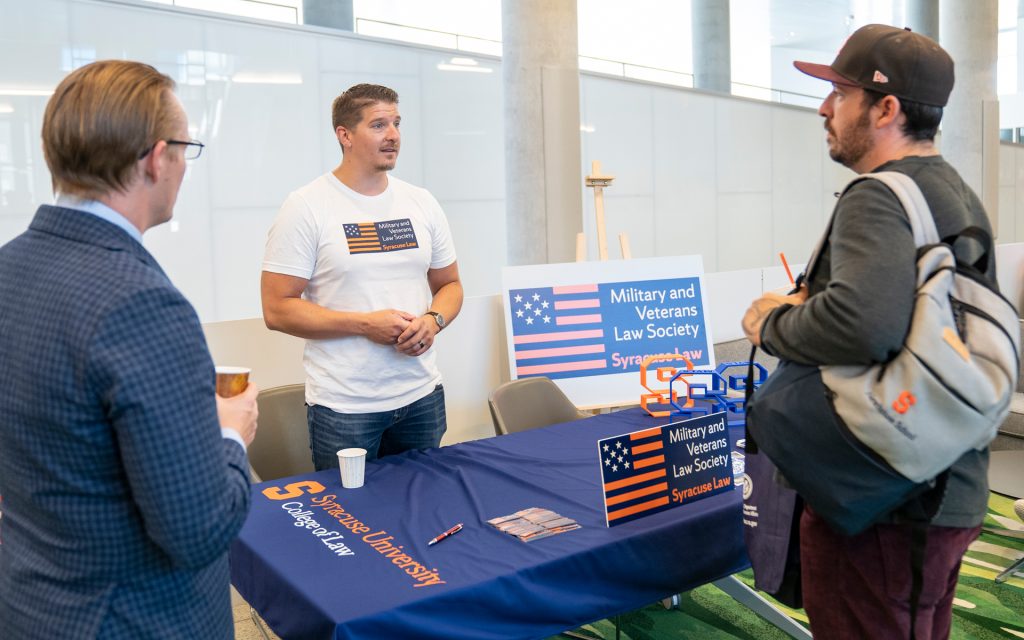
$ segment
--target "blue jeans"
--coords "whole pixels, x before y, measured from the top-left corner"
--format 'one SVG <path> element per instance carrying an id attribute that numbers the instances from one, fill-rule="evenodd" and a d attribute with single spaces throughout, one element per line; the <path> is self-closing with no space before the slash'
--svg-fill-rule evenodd
<path id="1" fill-rule="evenodd" d="M 307 417 L 313 461 L 316 471 L 338 467 L 337 451 L 344 448 L 359 447 L 367 450 L 367 460 L 414 449 L 420 449 L 439 446 L 442 437 L 446 430 L 446 418 L 443 386 L 439 384 L 430 394 L 404 407 L 390 411 L 356 414 L 338 413 L 326 407 L 315 405 L 307 406 Z"/>

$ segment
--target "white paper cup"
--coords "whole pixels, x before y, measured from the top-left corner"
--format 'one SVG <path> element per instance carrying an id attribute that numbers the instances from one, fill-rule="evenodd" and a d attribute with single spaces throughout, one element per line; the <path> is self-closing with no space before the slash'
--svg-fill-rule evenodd
<path id="1" fill-rule="evenodd" d="M 364 482 L 365 463 L 367 451 L 362 448 L 348 448 L 337 451 L 342 487 L 351 489 L 363 487 Z"/>

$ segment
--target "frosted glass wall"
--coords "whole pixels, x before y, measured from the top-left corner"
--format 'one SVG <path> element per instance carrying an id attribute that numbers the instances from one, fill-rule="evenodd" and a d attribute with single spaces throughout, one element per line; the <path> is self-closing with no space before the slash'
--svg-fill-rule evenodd
<path id="1" fill-rule="evenodd" d="M 337 165 L 340 155 L 330 127 L 329 104 L 338 92 L 357 82 L 385 83 L 400 91 L 403 120 L 403 149 L 395 175 L 432 190 L 451 220 L 467 295 L 496 294 L 506 256 L 501 61 L 478 56 L 475 72 L 451 71 L 454 52 L 392 43 L 327 30 L 231 19 L 201 12 L 184 12 L 146 3 L 93 0 L 0 0 L 0 244 L 25 229 L 36 207 L 53 199 L 39 141 L 42 114 L 49 92 L 70 69 L 99 58 L 128 58 L 148 62 L 175 78 L 191 122 L 191 135 L 210 145 L 188 171 L 173 221 L 146 234 L 146 244 L 207 322 L 260 316 L 258 282 L 265 232 L 287 193 Z M 803 262 L 823 226 L 837 191 L 851 175 L 826 158 L 820 118 L 810 110 L 588 74 L 581 78 L 581 181 L 595 159 L 617 180 L 604 192 L 613 257 L 618 255 L 616 233 L 627 232 L 635 257 L 701 253 L 707 272 L 774 266 L 780 250 L 794 263 Z M 1024 208 L 1018 175 L 1024 176 L 1024 153 L 1017 147 L 1002 148 L 1000 242 L 1024 241 Z M 585 189 L 584 222 L 595 255 L 592 193 Z M 541 135 L 535 128 L 516 135 Z"/>

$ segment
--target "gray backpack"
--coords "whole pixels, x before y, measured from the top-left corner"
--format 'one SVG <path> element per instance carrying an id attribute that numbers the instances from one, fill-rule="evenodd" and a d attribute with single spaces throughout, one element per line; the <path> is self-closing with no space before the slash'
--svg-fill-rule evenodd
<path id="1" fill-rule="evenodd" d="M 935 486 L 935 480 L 967 451 L 987 447 L 1007 414 L 1019 371 L 1020 333 L 1018 315 L 1012 304 L 997 292 L 973 265 L 958 263 L 950 241 L 940 242 L 931 213 L 915 181 L 898 172 L 881 172 L 856 178 L 881 180 L 896 194 L 909 218 L 918 250 L 916 295 L 911 326 L 901 351 L 890 361 L 867 366 L 809 366 L 785 361 L 753 395 L 747 407 L 748 437 L 772 460 L 786 479 L 819 515 L 844 534 L 854 535 Z M 979 239 L 990 252 L 992 240 L 981 229 L 970 228 L 959 235 Z M 828 228 L 806 271 L 811 273 L 830 232 Z"/>

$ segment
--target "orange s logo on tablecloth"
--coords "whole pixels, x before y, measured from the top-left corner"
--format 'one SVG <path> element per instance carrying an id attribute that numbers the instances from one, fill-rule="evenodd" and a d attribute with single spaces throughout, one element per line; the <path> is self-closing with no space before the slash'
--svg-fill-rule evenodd
<path id="1" fill-rule="evenodd" d="M 325 486 L 315 481 L 302 481 L 285 485 L 285 487 L 268 487 L 262 491 L 263 495 L 271 500 L 284 500 L 298 497 L 306 493 L 313 494 L 319 493 L 325 490 Z"/>

